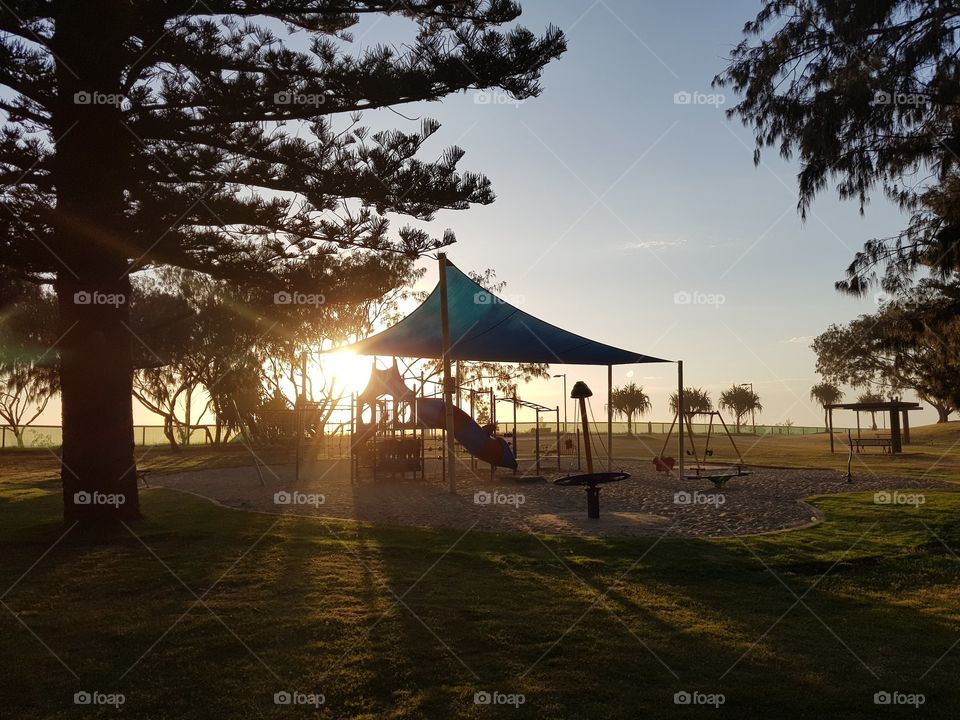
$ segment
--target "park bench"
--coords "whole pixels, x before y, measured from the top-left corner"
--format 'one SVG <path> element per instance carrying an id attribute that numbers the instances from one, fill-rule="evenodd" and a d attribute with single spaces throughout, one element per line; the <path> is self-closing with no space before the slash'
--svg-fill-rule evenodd
<path id="1" fill-rule="evenodd" d="M 891 453 L 892 441 L 889 436 L 876 436 L 878 437 L 858 438 L 852 438 L 851 442 L 857 453 L 863 452 L 865 448 L 872 447 L 879 447 L 885 453 Z"/>

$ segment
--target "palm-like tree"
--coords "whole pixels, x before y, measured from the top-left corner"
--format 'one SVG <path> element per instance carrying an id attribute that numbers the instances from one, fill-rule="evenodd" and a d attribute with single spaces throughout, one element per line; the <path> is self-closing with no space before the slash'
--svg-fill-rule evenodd
<path id="1" fill-rule="evenodd" d="M 719 408 L 729 410 L 734 414 L 736 430 L 739 433 L 744 416 L 751 412 L 761 412 L 763 408 L 759 397 L 750 387 L 743 385 L 734 385 L 720 394 Z"/>
<path id="2" fill-rule="evenodd" d="M 702 388 L 684 387 L 684 409 L 687 414 L 701 414 L 713 411 L 713 404 L 708 392 Z M 670 408 L 676 414 L 678 404 L 677 393 L 673 393 L 670 398 Z"/>
<path id="3" fill-rule="evenodd" d="M 859 403 L 880 403 L 885 402 L 886 398 L 882 395 L 878 393 L 868 391 L 858 396 L 857 401 Z M 870 411 L 871 417 L 872 430 L 877 431 L 876 415 L 876 411 Z"/>
<path id="4" fill-rule="evenodd" d="M 810 399 L 821 405 L 824 410 L 824 425 L 829 430 L 828 423 L 826 406 L 837 403 L 843 398 L 844 394 L 837 385 L 827 382 L 823 382 L 812 386 L 810 393 Z"/>
<path id="5" fill-rule="evenodd" d="M 633 436 L 633 430 L 632 423 L 634 414 L 642 416 L 651 410 L 652 405 L 649 397 L 644 391 L 643 387 L 631 382 L 630 384 L 620 388 L 615 388 L 611 394 L 611 407 L 614 415 L 626 417 L 628 428 L 627 432 L 628 436 Z"/>

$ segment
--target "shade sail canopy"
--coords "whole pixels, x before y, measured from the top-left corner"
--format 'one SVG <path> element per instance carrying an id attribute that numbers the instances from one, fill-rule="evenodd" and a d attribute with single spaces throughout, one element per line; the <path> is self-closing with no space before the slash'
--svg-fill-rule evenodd
<path id="1" fill-rule="evenodd" d="M 448 262 L 447 267 L 447 287 L 451 359 L 497 362 L 532 362 L 562 364 L 611 365 L 669 361 L 597 342 L 550 324 L 519 309 L 486 290 Z M 442 353 L 441 299 L 439 284 L 424 302 L 408 316 L 387 330 L 341 350 L 348 350 L 358 354 L 423 358 L 441 358 Z"/>

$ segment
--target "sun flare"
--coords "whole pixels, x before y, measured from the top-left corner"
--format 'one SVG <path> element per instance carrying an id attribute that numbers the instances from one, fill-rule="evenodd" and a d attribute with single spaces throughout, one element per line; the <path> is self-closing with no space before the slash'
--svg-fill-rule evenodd
<path id="1" fill-rule="evenodd" d="M 339 390 L 349 394 L 361 392 L 366 386 L 370 376 L 374 358 L 367 356 L 361 356 L 349 351 L 339 351 L 320 356 L 320 377 L 314 380 L 328 385 L 332 384 Z"/>

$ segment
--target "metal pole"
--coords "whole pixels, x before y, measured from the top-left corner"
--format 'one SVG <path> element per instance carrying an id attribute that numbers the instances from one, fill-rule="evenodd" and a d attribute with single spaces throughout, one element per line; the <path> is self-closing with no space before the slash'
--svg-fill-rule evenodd
<path id="1" fill-rule="evenodd" d="M 538 407 L 535 411 L 535 455 L 536 473 L 539 475 L 541 471 L 540 440 L 540 411 Z"/>
<path id="2" fill-rule="evenodd" d="M 567 402 L 568 397 L 567 392 L 567 378 L 566 373 L 563 374 L 564 398 L 564 433 L 566 433 L 568 425 Z"/>
<path id="3" fill-rule="evenodd" d="M 474 400 L 475 393 L 471 390 L 469 393 L 470 403 L 469 401 L 470 413 L 470 417 L 475 420 L 475 398 Z M 476 469 L 477 465 L 475 456 L 471 455 L 471 469 L 474 470 Z M 458 373 L 459 371 L 459 361 L 458 363 Z"/>
<path id="4" fill-rule="evenodd" d="M 443 396 L 444 400 L 446 463 L 445 471 L 447 476 L 449 492 L 455 493 L 456 489 L 455 450 L 453 399 L 453 391 L 451 374 L 449 314 L 447 288 L 447 275 L 446 270 L 447 262 L 446 253 L 438 253 L 438 261 L 440 276 L 439 282 L 441 311 L 442 341 Z"/>
<path id="5" fill-rule="evenodd" d="M 684 476 L 685 453 L 683 427 L 686 420 L 684 409 L 685 405 L 684 400 L 683 361 L 678 361 L 678 386 L 677 405 L 678 419 L 680 423 L 680 430 L 678 434 L 678 443 L 679 447 L 678 458 L 679 476 L 682 480 Z"/>
<path id="6" fill-rule="evenodd" d="M 607 471 L 612 471 L 612 444 L 613 440 L 612 425 L 613 412 L 612 399 L 612 365 L 608 365 L 608 387 L 607 410 Z"/>
<path id="7" fill-rule="evenodd" d="M 519 462 L 519 443 L 517 435 L 517 401 L 516 392 L 514 389 L 513 400 L 513 446 L 515 459 Z M 513 473 L 516 474 L 517 470 L 514 469 Z"/>
<path id="8" fill-rule="evenodd" d="M 560 422 L 559 418 L 560 416 L 559 409 L 559 405 L 556 409 L 557 425 L 556 439 L 557 451 L 558 471 L 561 470 L 561 443 Z"/>

